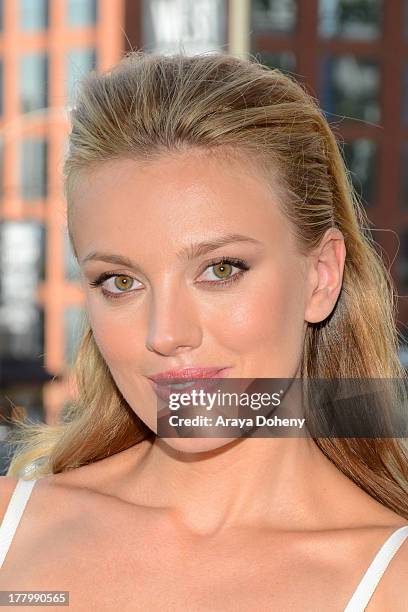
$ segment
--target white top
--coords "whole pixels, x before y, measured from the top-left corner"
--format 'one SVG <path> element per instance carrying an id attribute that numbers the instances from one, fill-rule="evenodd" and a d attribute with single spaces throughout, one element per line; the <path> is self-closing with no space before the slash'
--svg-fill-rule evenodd
<path id="1" fill-rule="evenodd" d="M 408 524 L 395 530 L 387 539 L 376 554 L 370 565 L 366 571 L 343 612 L 363 612 L 368 604 L 380 580 L 393 557 L 408 536 Z M 17 483 L 10 500 L 0 528 L 0 568 L 1 568 L 10 546 L 33 488 L 35 484 L 36 480 L 24 480 L 20 478 Z"/>

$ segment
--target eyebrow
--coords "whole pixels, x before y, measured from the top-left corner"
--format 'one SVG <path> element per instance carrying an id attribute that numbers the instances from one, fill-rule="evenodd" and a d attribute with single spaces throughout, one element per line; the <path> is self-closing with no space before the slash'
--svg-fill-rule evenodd
<path id="1" fill-rule="evenodd" d="M 186 246 L 181 249 L 176 255 L 179 260 L 192 260 L 221 247 L 232 243 L 245 242 L 263 246 L 263 243 L 252 237 L 239 234 L 229 234 L 222 237 Z M 81 262 L 82 265 L 89 261 L 97 260 L 139 269 L 139 265 L 126 256 L 97 251 L 93 251 L 84 257 Z"/>

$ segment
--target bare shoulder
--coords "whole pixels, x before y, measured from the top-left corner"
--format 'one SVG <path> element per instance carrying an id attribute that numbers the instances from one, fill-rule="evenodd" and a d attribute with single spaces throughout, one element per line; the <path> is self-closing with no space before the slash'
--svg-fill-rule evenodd
<path id="1" fill-rule="evenodd" d="M 401 595 L 401 600 L 405 602 L 405 611 L 408 607 L 408 521 L 405 525 L 406 529 L 402 530 L 404 539 L 400 541 L 399 547 L 389 565 L 390 575 L 394 597 L 397 593 Z"/>
<path id="2" fill-rule="evenodd" d="M 62 479 L 54 478 L 53 474 L 50 476 L 36 479 L 30 502 L 28 509 L 24 511 L 25 516 L 29 515 L 29 520 L 33 531 L 39 530 L 42 534 L 42 528 L 50 527 L 59 521 L 65 520 L 71 516 L 75 516 L 78 512 L 73 512 L 79 507 L 84 495 L 84 491 L 80 487 L 70 486 Z M 14 476 L 0 476 L 0 524 L 2 523 L 13 494 L 16 488 L 19 478 Z M 49 512 L 50 508 L 55 508 L 51 516 Z"/>
<path id="3" fill-rule="evenodd" d="M 44 490 L 65 492 L 67 495 L 74 494 L 79 496 L 84 495 L 90 495 L 96 500 L 97 497 L 106 499 L 114 497 L 119 484 L 129 471 L 129 466 L 136 467 L 137 463 L 144 454 L 150 447 L 149 441 L 144 441 L 119 452 L 94 462 L 58 473 L 49 475 L 41 479 L 41 486 Z"/>
<path id="4" fill-rule="evenodd" d="M 12 495 L 14 491 L 18 481 L 18 477 L 8 476 L 0 476 L 0 523 L 3 519 L 5 514 Z"/>
<path id="5" fill-rule="evenodd" d="M 382 612 L 382 610 L 392 608 L 393 612 L 405 612 L 408 608 L 408 536 L 407 536 L 394 555 L 380 581 L 379 586 L 373 597 L 373 601 L 369 604 L 367 608 L 369 612 Z"/>
<path id="6" fill-rule="evenodd" d="M 115 486 L 120 479 L 122 473 L 126 470 L 130 458 L 132 464 L 142 452 L 143 445 L 138 445 L 97 461 L 78 467 L 54 474 L 37 477 L 28 514 L 38 517 L 48 517 L 47 524 L 51 525 L 49 507 L 54 509 L 53 515 L 56 521 L 77 517 L 79 511 L 93 511 L 110 509 L 113 513 L 118 505 L 113 503 L 121 500 L 115 498 Z M 0 476 L 0 524 L 3 518 L 19 478 L 14 476 Z"/>
<path id="7" fill-rule="evenodd" d="M 130 458 L 130 465 L 134 464 L 133 458 L 137 458 L 140 454 L 140 450 L 132 447 L 125 450 L 97 461 L 54 474 L 50 474 L 39 478 L 36 484 L 36 494 L 37 498 L 43 497 L 46 501 L 57 500 L 63 503 L 64 509 L 69 510 L 70 506 L 74 508 L 87 503 L 92 507 L 102 507 L 115 501 L 115 497 L 116 486 L 121 479 L 123 473 L 127 471 Z M 116 501 L 120 503 L 120 497 Z"/>

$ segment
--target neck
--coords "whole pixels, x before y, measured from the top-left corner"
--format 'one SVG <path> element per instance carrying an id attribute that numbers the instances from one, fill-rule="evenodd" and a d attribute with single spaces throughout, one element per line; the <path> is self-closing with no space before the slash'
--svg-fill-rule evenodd
<path id="1" fill-rule="evenodd" d="M 127 491 L 138 491 L 138 501 L 144 505 L 166 509 L 179 525 L 196 534 L 211 535 L 236 527 L 262 526 L 280 530 L 288 530 L 321 528 L 328 505 L 331 509 L 335 500 L 327 499 L 327 490 L 337 477 L 350 482 L 322 453 L 311 438 L 242 438 L 231 442 L 213 451 L 198 453 L 188 453 L 174 450 L 162 439 L 157 437 L 152 440 L 144 441 L 145 451 L 136 465 L 130 466 L 126 480 Z"/>

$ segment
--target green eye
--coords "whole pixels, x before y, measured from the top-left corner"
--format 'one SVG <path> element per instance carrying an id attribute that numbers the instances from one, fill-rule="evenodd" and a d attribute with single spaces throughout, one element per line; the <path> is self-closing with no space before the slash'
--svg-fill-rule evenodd
<path id="1" fill-rule="evenodd" d="M 122 291 L 123 291 L 130 288 L 131 287 L 133 283 L 133 279 L 125 275 L 116 275 L 114 279 L 114 283 L 115 287 Z"/>
<path id="2" fill-rule="evenodd" d="M 208 263 L 207 267 L 205 271 L 207 277 L 201 283 L 223 286 L 240 278 L 249 268 L 248 264 L 243 260 L 235 258 L 222 258 Z"/>
<path id="3" fill-rule="evenodd" d="M 228 277 L 232 270 L 232 268 L 231 264 L 223 262 L 216 264 L 212 266 L 215 275 L 219 278 L 224 278 Z"/>

